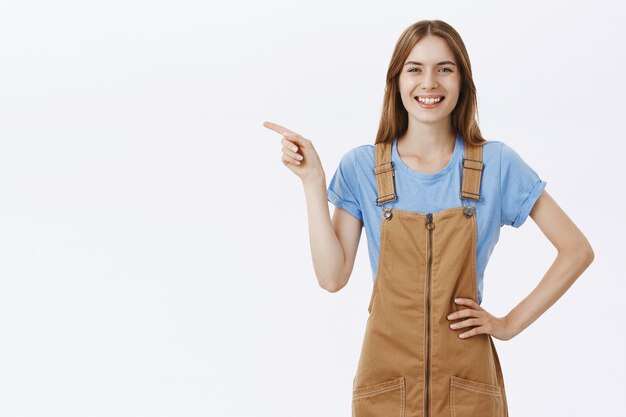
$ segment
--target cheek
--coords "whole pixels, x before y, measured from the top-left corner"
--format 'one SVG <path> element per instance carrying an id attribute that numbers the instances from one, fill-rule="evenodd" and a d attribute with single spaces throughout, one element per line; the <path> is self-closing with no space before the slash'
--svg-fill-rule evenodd
<path id="1" fill-rule="evenodd" d="M 456 79 L 450 84 L 452 84 L 452 88 L 456 93 L 457 95 L 460 94 L 461 87 L 462 85 L 460 79 Z"/>
<path id="2" fill-rule="evenodd" d="M 448 92 L 448 97 L 445 99 L 451 98 L 450 102 L 457 101 L 458 98 L 460 94 L 460 90 L 459 86 L 453 84 L 447 88 Z"/>
<path id="3" fill-rule="evenodd" d="M 400 75 L 398 83 L 400 90 L 409 90 L 415 88 L 415 86 L 418 82 L 418 80 L 414 77 L 406 75 L 406 73 L 402 73 L 402 75 Z"/>

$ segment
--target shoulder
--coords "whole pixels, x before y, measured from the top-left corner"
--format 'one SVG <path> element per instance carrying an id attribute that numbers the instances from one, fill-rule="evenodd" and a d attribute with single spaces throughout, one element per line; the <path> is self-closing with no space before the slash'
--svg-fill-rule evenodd
<path id="1" fill-rule="evenodd" d="M 351 153 L 355 159 L 363 159 L 368 160 L 371 156 L 372 162 L 374 155 L 374 145 L 370 144 L 365 144 L 354 147 L 347 152 Z"/>
<path id="2" fill-rule="evenodd" d="M 517 164 L 523 161 L 519 154 L 503 140 L 490 140 L 483 145 L 483 161 L 486 165 L 490 164 L 493 166 L 504 167 Z"/>
<path id="3" fill-rule="evenodd" d="M 491 153 L 496 154 L 499 158 L 504 159 L 510 159 L 519 156 L 518 152 L 509 144 L 502 140 L 491 140 L 484 144 L 484 149 Z"/>
<path id="4" fill-rule="evenodd" d="M 495 163 L 499 163 L 500 159 L 501 150 L 505 142 L 498 140 L 489 140 L 483 144 L 482 149 L 483 147 L 483 162 L 486 164 L 491 162 Z"/>
<path id="5" fill-rule="evenodd" d="M 498 158 L 500 167 L 503 171 L 508 170 L 525 170 L 530 169 L 530 167 L 523 157 L 514 148 L 503 141 L 496 141 L 498 144 L 497 149 L 498 147 Z"/>
<path id="6" fill-rule="evenodd" d="M 346 169 L 348 169 L 354 173 L 372 171 L 374 164 L 374 145 L 368 144 L 364 144 L 352 148 L 344 153 L 341 159 L 341 165 Z"/>
<path id="7" fill-rule="evenodd" d="M 364 145 L 359 145 L 355 147 L 351 148 L 344 152 L 342 159 L 346 159 L 355 160 L 361 158 L 366 158 L 370 153 L 373 157 L 374 151 L 374 146 L 369 144 L 362 144 Z"/>

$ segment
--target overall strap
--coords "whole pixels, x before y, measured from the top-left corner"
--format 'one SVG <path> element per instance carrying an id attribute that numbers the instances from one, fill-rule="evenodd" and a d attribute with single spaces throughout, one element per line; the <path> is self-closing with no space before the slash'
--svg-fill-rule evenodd
<path id="1" fill-rule="evenodd" d="M 482 144 L 477 146 L 471 145 L 465 140 L 464 141 L 465 157 L 463 158 L 462 165 L 462 187 L 460 195 L 461 199 L 471 199 L 480 201 L 480 191 L 481 177 L 484 166 L 482 160 Z"/>
<path id="2" fill-rule="evenodd" d="M 376 178 L 378 196 L 376 200 L 376 206 L 397 199 L 394 179 L 395 173 L 392 158 L 392 142 L 381 142 L 375 144 L 375 160 L 374 171 Z M 477 146 L 468 144 L 464 139 L 465 156 L 462 161 L 462 179 L 461 183 L 462 187 L 460 195 L 461 199 L 472 199 L 480 202 L 480 189 L 482 172 L 484 168 L 482 160 L 482 144 Z"/>
<path id="3" fill-rule="evenodd" d="M 375 144 L 375 157 L 374 172 L 376 177 L 378 196 L 376 200 L 376 205 L 382 205 L 382 204 L 396 199 L 394 176 L 395 176 L 392 158 L 392 142 L 381 142 Z"/>

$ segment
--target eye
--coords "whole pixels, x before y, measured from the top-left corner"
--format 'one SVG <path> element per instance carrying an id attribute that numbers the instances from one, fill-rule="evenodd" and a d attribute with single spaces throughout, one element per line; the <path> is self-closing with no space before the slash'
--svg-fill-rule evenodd
<path id="1" fill-rule="evenodd" d="M 406 72 L 417 72 L 412 70 L 415 70 L 421 71 L 421 69 L 419 68 L 413 67 L 415 68 L 411 68 Z M 441 68 L 441 70 L 447 70 L 449 72 L 453 72 L 450 68 L 446 67 L 442 67 L 444 68 Z"/>

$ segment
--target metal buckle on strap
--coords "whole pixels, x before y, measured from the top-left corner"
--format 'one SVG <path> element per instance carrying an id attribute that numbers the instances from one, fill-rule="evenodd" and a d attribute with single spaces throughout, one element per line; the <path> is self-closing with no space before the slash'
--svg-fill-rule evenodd
<path id="1" fill-rule="evenodd" d="M 482 202 L 483 200 L 483 198 L 478 194 L 472 193 L 468 191 L 461 191 L 461 192 L 459 195 L 462 200 L 470 199 L 478 202 Z M 463 194 L 465 193 L 466 195 Z"/>
<path id="2" fill-rule="evenodd" d="M 465 168 L 479 171 L 483 171 L 484 165 L 482 161 L 470 159 L 468 158 L 463 158 L 463 162 L 462 164 L 463 168 Z M 470 165 L 475 165 L 473 166 L 467 166 L 464 161 L 471 161 Z M 477 164 L 472 164 L 475 163 Z"/>
<path id="3" fill-rule="evenodd" d="M 396 194 L 394 193 L 390 193 L 392 194 L 389 194 L 376 198 L 376 205 L 379 206 L 383 205 L 386 202 L 391 201 L 396 199 Z"/>

